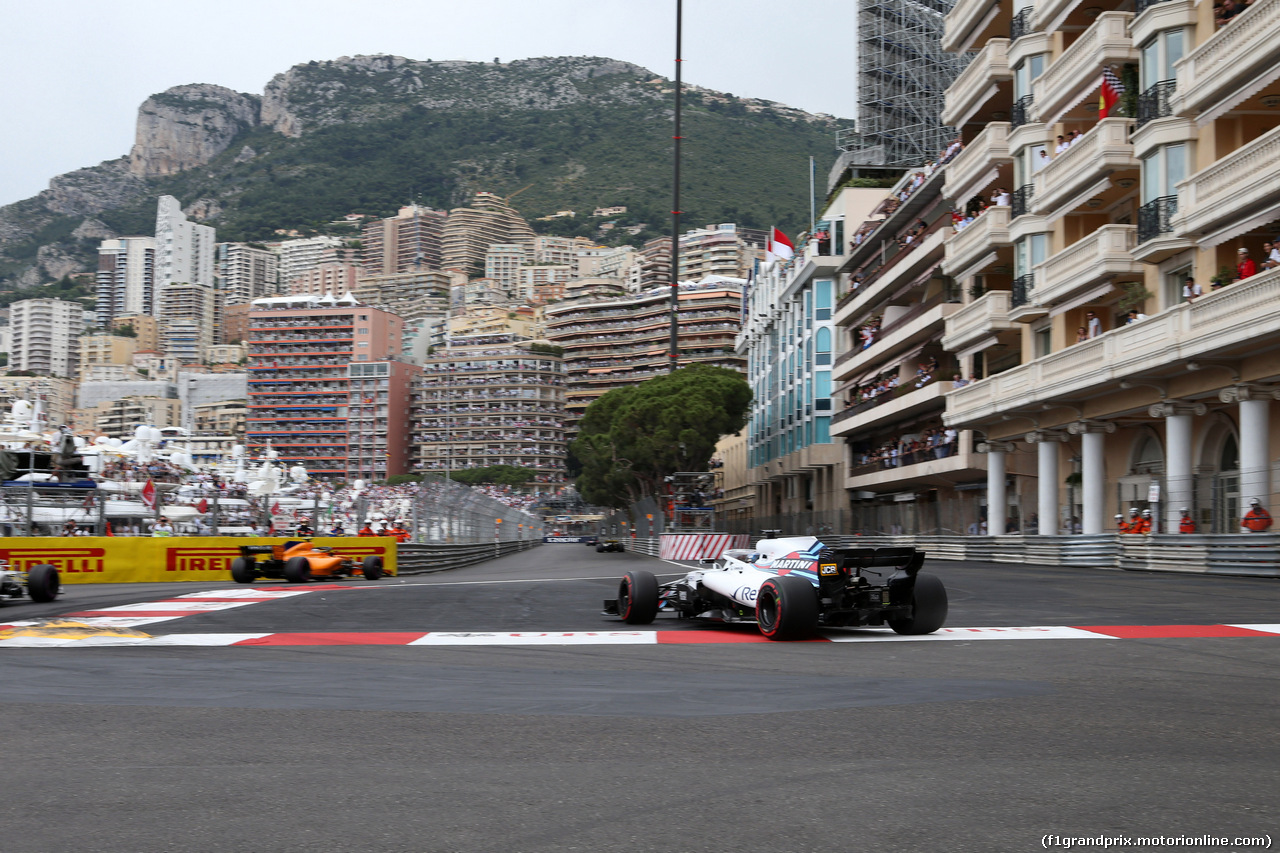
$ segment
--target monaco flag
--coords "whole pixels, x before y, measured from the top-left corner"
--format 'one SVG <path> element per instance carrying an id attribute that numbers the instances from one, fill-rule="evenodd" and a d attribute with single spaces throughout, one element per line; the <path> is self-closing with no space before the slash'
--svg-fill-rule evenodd
<path id="1" fill-rule="evenodd" d="M 208 512 L 208 501 L 202 497 L 197 505 L 197 509 L 199 513 L 203 514 Z"/>
<path id="2" fill-rule="evenodd" d="M 156 488 L 152 479 L 148 479 L 141 491 L 141 500 L 148 509 L 154 509 L 156 504 Z"/>
<path id="3" fill-rule="evenodd" d="M 280 515 L 280 506 L 278 502 L 277 502 L 272 505 L 270 510 L 272 515 Z"/>
<path id="4" fill-rule="evenodd" d="M 781 231 L 773 226 L 766 250 L 767 254 L 766 260 L 777 259 L 788 260 L 794 257 L 794 246 L 788 237 Z"/>

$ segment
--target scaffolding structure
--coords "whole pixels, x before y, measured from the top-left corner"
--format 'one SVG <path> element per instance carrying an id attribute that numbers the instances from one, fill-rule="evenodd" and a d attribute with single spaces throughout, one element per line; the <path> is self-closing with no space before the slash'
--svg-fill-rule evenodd
<path id="1" fill-rule="evenodd" d="M 857 141 L 846 137 L 844 144 L 883 148 L 885 166 L 910 168 L 934 161 L 955 135 L 954 130 L 940 124 L 944 92 L 969 62 L 969 56 L 945 54 L 941 48 L 944 18 L 954 4 L 953 0 L 859 0 L 859 115 Z"/>

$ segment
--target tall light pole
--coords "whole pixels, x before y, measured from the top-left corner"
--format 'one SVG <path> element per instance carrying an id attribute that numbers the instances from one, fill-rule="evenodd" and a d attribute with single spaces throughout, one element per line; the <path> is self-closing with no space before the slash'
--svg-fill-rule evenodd
<path id="1" fill-rule="evenodd" d="M 671 268 L 669 371 L 674 372 L 679 366 L 678 329 L 679 259 L 680 197 L 681 114 L 682 84 L 681 62 L 682 20 L 682 0 L 676 0 L 676 34 L 674 132 L 674 169 L 671 248 L 670 256 Z"/>

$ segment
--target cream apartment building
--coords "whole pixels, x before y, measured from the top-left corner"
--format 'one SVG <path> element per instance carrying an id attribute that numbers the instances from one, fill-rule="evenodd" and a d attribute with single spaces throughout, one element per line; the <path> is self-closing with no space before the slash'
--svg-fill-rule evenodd
<path id="1" fill-rule="evenodd" d="M 1280 452 L 1280 429 L 1274 414 L 1280 387 L 1280 268 L 1264 268 L 1264 245 L 1280 231 L 1280 0 L 1257 0 L 1227 22 L 1215 22 L 1213 4 L 1188 0 L 1109 2 L 960 0 L 946 19 L 945 49 L 977 52 L 973 61 L 947 92 L 943 121 L 959 128 L 966 148 L 948 167 L 943 191 L 958 209 L 976 209 L 976 201 L 1007 190 L 1011 204 L 988 208 L 946 241 L 944 271 L 959 283 L 965 307 L 947 320 L 947 337 L 964 373 L 978 380 L 948 394 L 945 421 L 953 428 L 974 430 L 988 458 L 987 500 L 992 518 L 1009 513 L 1009 478 L 1024 475 L 1036 479 L 1035 506 L 1022 508 L 1040 533 L 1112 531 L 1115 513 L 1152 508 L 1159 530 L 1177 532 L 1181 508 L 1189 509 L 1201 532 L 1233 533 L 1253 497 L 1276 512 L 1274 461 Z M 1125 90 L 1103 118 L 1098 103 L 1105 68 Z"/>

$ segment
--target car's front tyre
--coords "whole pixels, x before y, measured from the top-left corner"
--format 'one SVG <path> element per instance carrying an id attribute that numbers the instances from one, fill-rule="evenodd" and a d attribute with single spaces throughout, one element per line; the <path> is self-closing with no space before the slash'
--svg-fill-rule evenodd
<path id="1" fill-rule="evenodd" d="M 378 580 L 384 575 L 384 559 L 380 556 L 374 555 L 370 555 L 365 557 L 362 563 L 362 571 L 363 577 L 367 580 Z"/>
<path id="2" fill-rule="evenodd" d="M 57 569 L 53 566 L 48 564 L 39 564 L 31 567 L 28 573 L 27 590 L 31 599 L 36 602 L 50 602 L 54 600 L 60 591 L 60 580 Z"/>
<path id="3" fill-rule="evenodd" d="M 912 614 L 909 618 L 888 620 L 888 624 L 896 633 L 906 635 L 920 635 L 932 633 L 940 629 L 945 623 L 948 613 L 948 599 L 945 587 L 938 577 L 929 573 L 920 572 L 915 578 L 912 602 Z"/>
<path id="4" fill-rule="evenodd" d="M 794 575 L 767 578 L 761 585 L 757 597 L 756 607 L 759 630 L 766 637 L 773 640 L 804 639 L 816 631 L 819 614 L 818 592 L 808 580 Z"/>
<path id="5" fill-rule="evenodd" d="M 620 583 L 618 593 L 618 613 L 626 624 L 649 624 L 653 622 L 659 609 L 659 586 L 655 575 L 646 571 L 633 571 L 625 574 Z"/>

